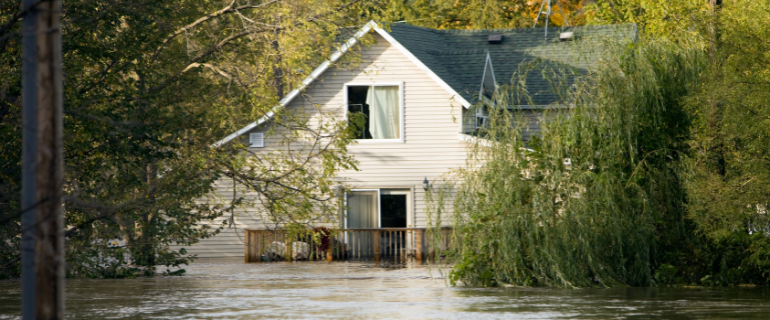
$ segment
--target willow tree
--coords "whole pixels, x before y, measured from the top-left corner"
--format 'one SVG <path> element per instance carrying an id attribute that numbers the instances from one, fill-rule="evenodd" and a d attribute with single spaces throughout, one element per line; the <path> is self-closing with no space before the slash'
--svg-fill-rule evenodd
<path id="1" fill-rule="evenodd" d="M 508 85 L 501 88 L 487 107 L 491 113 L 488 127 L 481 131 L 470 152 L 467 166 L 447 178 L 455 194 L 452 215 L 457 246 L 453 251 L 458 260 L 450 276 L 452 282 L 476 285 L 533 285 L 567 287 L 618 286 L 622 285 L 645 286 L 653 284 L 653 275 L 666 242 L 684 237 L 680 159 L 688 147 L 686 143 L 689 117 L 684 113 L 682 100 L 690 91 L 704 65 L 704 52 L 697 42 L 676 43 L 664 39 L 607 44 L 596 67 L 587 74 L 549 68 L 548 64 L 535 68 L 523 66 Z M 516 106 L 529 104 L 526 92 L 526 69 L 553 75 L 554 90 L 564 93 L 556 104 L 569 107 L 545 112 L 541 120 L 541 133 L 530 141 L 524 141 L 527 119 L 520 115 Z M 571 86 L 558 88 L 559 84 L 570 78 L 575 79 Z"/>

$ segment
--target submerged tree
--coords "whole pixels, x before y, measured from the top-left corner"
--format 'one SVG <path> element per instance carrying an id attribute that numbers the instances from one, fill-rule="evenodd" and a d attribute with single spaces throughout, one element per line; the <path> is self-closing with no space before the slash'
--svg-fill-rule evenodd
<path id="1" fill-rule="evenodd" d="M 717 238 L 735 231 L 766 233 L 770 231 L 770 222 L 767 212 L 770 201 L 770 146 L 768 139 L 770 135 L 770 89 L 770 44 L 763 40 L 770 34 L 770 29 L 757 16 L 770 14 L 770 4 L 751 1 L 740 1 L 724 6 L 717 21 L 720 32 L 718 39 L 715 62 L 704 76 L 704 81 L 697 95 L 693 96 L 690 102 L 693 114 L 697 115 L 692 143 L 694 149 L 692 167 L 694 176 L 689 189 L 693 199 L 690 210 L 693 219 L 698 222 L 703 231 Z"/>
<path id="2" fill-rule="evenodd" d="M 711 35 L 710 65 L 697 92 L 688 99 L 689 112 L 694 116 L 693 136 L 689 143 L 693 149 L 692 156 L 687 163 L 689 171 L 687 189 L 689 197 L 688 215 L 697 226 L 699 234 L 705 235 L 714 242 L 712 251 L 716 257 L 708 261 L 708 274 L 713 282 L 725 284 L 741 281 L 754 282 L 768 279 L 770 267 L 770 170 L 770 79 L 770 45 L 766 40 L 770 33 L 766 19 L 770 14 L 770 4 L 766 1 L 734 1 L 724 4 L 712 18 L 705 33 Z"/>
<path id="3" fill-rule="evenodd" d="M 526 103 L 526 73 L 515 74 L 510 84 L 501 88 L 487 108 L 491 110 L 489 123 L 471 149 L 467 167 L 450 176 L 447 183 L 458 181 L 453 187 L 456 193 L 452 213 L 457 247 L 454 252 L 459 260 L 450 274 L 451 281 L 477 285 L 536 285 L 574 287 L 629 285 L 644 286 L 653 284 L 653 273 L 660 257 L 658 249 L 667 242 L 684 237 L 680 159 L 688 147 L 686 143 L 689 117 L 684 113 L 682 98 L 688 94 L 704 66 L 704 52 L 697 42 L 672 42 L 664 39 L 609 44 L 597 67 L 586 76 L 556 69 L 549 73 L 557 75 L 553 84 L 558 87 L 564 78 L 578 77 L 571 87 L 553 89 L 565 93 L 557 104 L 569 108 L 543 112 L 542 132 L 530 141 L 523 141 L 526 120 L 515 107 Z"/>
<path id="4" fill-rule="evenodd" d="M 337 174 L 341 170 L 357 170 L 357 161 L 347 153 L 347 147 L 355 138 L 355 132 L 362 124 L 360 116 L 350 123 L 341 120 L 333 113 L 324 113 L 320 107 L 314 112 L 303 112 L 299 110 L 279 115 L 264 125 L 268 130 L 270 148 L 256 152 L 237 142 L 227 147 L 233 154 L 220 164 L 227 169 L 222 172 L 222 184 L 232 183 L 228 187 L 232 194 L 226 196 L 233 202 L 226 221 L 231 224 L 238 218 L 254 219 L 264 224 L 269 229 L 288 229 L 292 235 L 313 233 L 312 229 L 321 226 L 337 226 L 343 204 Z"/>
<path id="5" fill-rule="evenodd" d="M 213 143 L 269 112 L 285 92 L 300 81 L 335 49 L 337 37 L 348 26 L 360 26 L 362 17 L 351 15 L 350 10 L 362 5 L 360 0 L 322 1 L 200 1 L 182 2 L 81 0 L 65 2 L 62 22 L 65 100 L 65 209 L 68 269 L 69 276 L 117 277 L 155 274 L 155 265 L 178 266 L 192 259 L 182 250 L 173 250 L 170 245 L 188 245 L 218 232 L 199 223 L 227 214 L 234 203 L 198 201 L 215 190 L 215 183 L 244 157 L 230 148 L 210 148 Z M 19 197 L 21 124 L 20 119 L 20 21 L 23 17 L 16 0 L 0 0 L 0 138 L 2 146 L 0 161 L 0 277 L 18 274 Z M 326 164 L 324 175 L 345 164 L 344 149 L 332 146 L 310 156 Z"/>

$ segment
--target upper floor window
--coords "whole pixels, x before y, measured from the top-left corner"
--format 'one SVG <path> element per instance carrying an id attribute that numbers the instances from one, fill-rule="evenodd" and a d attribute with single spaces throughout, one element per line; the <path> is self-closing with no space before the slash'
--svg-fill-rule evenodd
<path id="1" fill-rule="evenodd" d="M 398 140 L 402 139 L 402 128 L 403 130 L 401 95 L 401 86 L 397 85 L 348 85 L 346 90 L 347 94 L 347 105 L 349 114 L 362 114 L 365 120 L 365 125 L 357 134 L 357 139 Z"/>

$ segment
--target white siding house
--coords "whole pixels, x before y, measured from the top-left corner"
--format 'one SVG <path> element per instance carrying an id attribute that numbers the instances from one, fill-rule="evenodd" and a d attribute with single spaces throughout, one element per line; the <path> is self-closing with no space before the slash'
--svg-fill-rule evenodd
<path id="1" fill-rule="evenodd" d="M 387 31 L 371 21 L 333 57 L 313 72 L 303 87 L 293 91 L 276 107 L 275 112 L 311 111 L 321 104 L 323 112 L 331 112 L 341 119 L 346 119 L 348 111 L 362 111 L 365 104 L 374 114 L 376 105 L 388 105 L 387 114 L 375 121 L 372 114 L 371 132 L 362 133 L 362 138 L 371 135 L 373 139 L 360 139 L 348 149 L 359 163 L 359 171 L 347 171 L 339 173 L 338 182 L 353 189 L 348 206 L 352 209 L 369 206 L 368 198 L 383 201 L 389 196 L 406 206 L 407 218 L 402 227 L 424 227 L 428 225 L 423 181 L 437 179 L 452 169 L 464 166 L 469 145 L 465 134 L 473 131 L 482 114 L 467 108 L 501 79 L 509 79 L 518 64 L 532 58 L 550 58 L 561 63 L 569 63 L 565 51 L 569 43 L 542 40 L 542 29 L 479 30 L 466 31 L 435 30 L 400 24 L 391 25 Z M 242 228 L 262 228 L 261 221 L 254 219 L 248 209 L 236 213 L 235 228 L 228 228 L 218 235 L 185 249 L 190 253 L 203 257 L 243 256 Z M 253 139 L 262 143 L 249 150 L 258 153 L 272 148 L 274 141 L 267 133 L 272 113 L 222 140 L 220 145 L 239 138 L 245 143 Z M 361 63 L 357 66 L 342 68 L 333 64 L 350 48 L 358 45 L 356 41 L 368 33 L 374 37 L 374 44 L 357 48 Z M 217 183 L 216 195 L 226 199 L 232 195 L 232 180 Z M 536 107 L 524 111 L 532 115 L 531 132 L 538 133 Z M 487 36 L 502 33 L 502 43 L 487 42 Z M 539 98 L 542 105 L 554 103 L 554 97 L 544 94 Z M 372 227 L 382 226 L 384 217 L 381 221 L 351 222 L 356 224 L 367 223 Z M 369 101 L 354 104 L 356 94 L 365 95 Z M 609 33 L 608 29 L 591 29 L 593 33 Z M 577 68 L 585 68 L 585 62 L 570 64 Z M 552 32 L 558 40 L 559 30 L 554 28 Z M 578 35 L 581 28 L 570 28 Z M 532 87 L 545 92 L 545 88 Z"/>

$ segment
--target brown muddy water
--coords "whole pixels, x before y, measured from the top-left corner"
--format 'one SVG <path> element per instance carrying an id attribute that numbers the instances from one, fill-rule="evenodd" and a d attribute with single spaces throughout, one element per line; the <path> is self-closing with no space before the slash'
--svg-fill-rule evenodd
<path id="1" fill-rule="evenodd" d="M 236 260 L 208 261 L 197 262 L 187 267 L 186 276 L 115 280 L 67 280 L 67 319 L 248 319 L 271 318 L 308 319 L 573 319 L 770 319 L 770 290 L 766 288 L 705 288 L 697 289 L 663 288 L 564 289 L 533 288 L 529 289 L 448 287 L 438 269 L 421 266 L 409 266 L 402 268 L 376 266 L 364 263 L 344 262 L 257 263 L 245 264 Z M 0 319 L 18 319 L 20 306 L 20 282 L 0 280 Z"/>

